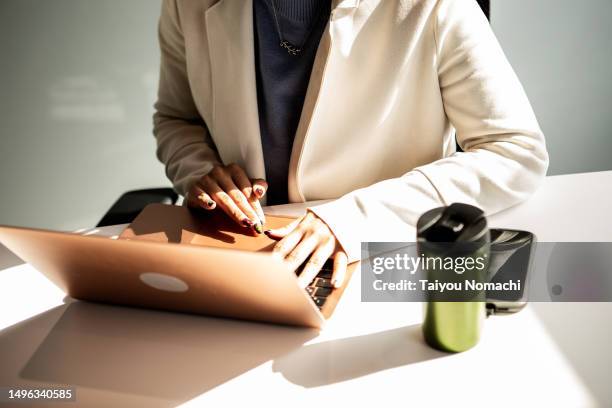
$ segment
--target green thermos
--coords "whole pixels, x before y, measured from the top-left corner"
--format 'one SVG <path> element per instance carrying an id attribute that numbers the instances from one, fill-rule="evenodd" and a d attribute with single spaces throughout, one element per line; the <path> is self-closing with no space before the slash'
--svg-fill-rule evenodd
<path id="1" fill-rule="evenodd" d="M 482 326 L 486 317 L 485 290 L 479 290 L 478 284 L 486 281 L 488 262 L 490 254 L 490 234 L 483 211 L 471 205 L 456 203 L 449 206 L 430 210 L 421 216 L 417 225 L 417 253 L 425 260 L 421 264 L 423 275 L 429 283 L 441 283 L 452 289 L 441 291 L 428 291 L 423 328 L 424 338 L 431 347 L 448 352 L 460 352 L 469 349 L 478 343 Z"/>

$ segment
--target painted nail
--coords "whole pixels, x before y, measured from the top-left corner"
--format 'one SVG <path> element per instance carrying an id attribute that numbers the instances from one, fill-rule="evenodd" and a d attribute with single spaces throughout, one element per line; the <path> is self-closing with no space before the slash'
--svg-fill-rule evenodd
<path id="1" fill-rule="evenodd" d="M 263 227 L 261 223 L 258 223 L 254 225 L 254 227 L 255 231 L 259 234 L 262 234 L 263 232 Z"/>
<path id="2" fill-rule="evenodd" d="M 255 191 L 258 196 L 260 197 L 264 195 L 264 191 L 263 188 L 259 187 L 255 187 Z"/>
<path id="3" fill-rule="evenodd" d="M 242 225 L 246 228 L 253 228 L 254 224 L 250 219 L 245 219 L 243 220 L 242 221 Z"/>
<path id="4" fill-rule="evenodd" d="M 208 200 L 210 201 L 206 201 L 208 202 L 206 203 L 209 208 L 212 208 L 215 204 L 215 202 L 211 200 Z"/>
<path id="5" fill-rule="evenodd" d="M 265 230 L 264 233 L 266 236 L 271 237 L 272 235 L 271 230 Z"/>

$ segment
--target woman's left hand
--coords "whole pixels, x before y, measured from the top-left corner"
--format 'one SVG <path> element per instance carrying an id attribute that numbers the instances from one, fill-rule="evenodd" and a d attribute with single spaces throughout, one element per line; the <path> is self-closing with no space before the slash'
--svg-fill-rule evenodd
<path id="1" fill-rule="evenodd" d="M 327 260 L 333 257 L 334 264 L 331 282 L 334 287 L 340 287 L 345 279 L 347 264 L 347 255 L 342 249 L 336 238 L 327 225 L 310 211 L 307 215 L 280 229 L 264 231 L 269 238 L 280 240 L 274 247 L 274 254 L 289 263 L 292 269 L 296 270 L 308 259 L 307 263 L 300 274 L 298 279 L 301 286 L 306 287 L 314 280 Z"/>

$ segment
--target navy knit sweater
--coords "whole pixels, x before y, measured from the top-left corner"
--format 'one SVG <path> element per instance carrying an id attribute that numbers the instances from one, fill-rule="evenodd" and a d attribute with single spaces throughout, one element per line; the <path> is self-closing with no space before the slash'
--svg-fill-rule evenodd
<path id="1" fill-rule="evenodd" d="M 255 58 L 260 129 L 267 180 L 269 187 L 267 195 L 267 205 L 288 203 L 288 176 L 289 162 L 295 134 L 300 118 L 306 92 L 317 49 L 330 14 L 331 4 L 330 0 L 253 0 L 254 10 Z M 301 52 L 298 56 L 290 55 L 280 44 L 280 40 L 273 12 L 272 1 L 274 4 L 283 39 L 301 48 Z"/>

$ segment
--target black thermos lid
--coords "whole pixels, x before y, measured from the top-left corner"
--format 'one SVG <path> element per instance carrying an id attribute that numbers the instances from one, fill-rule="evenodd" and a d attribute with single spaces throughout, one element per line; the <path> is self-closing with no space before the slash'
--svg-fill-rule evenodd
<path id="1" fill-rule="evenodd" d="M 471 205 L 460 203 L 454 203 L 449 206 L 437 208 L 427 212 L 420 217 L 417 224 L 417 241 L 435 242 L 444 243 L 460 242 L 471 243 L 481 242 L 485 243 L 489 241 L 489 232 L 486 218 L 482 210 Z"/>

